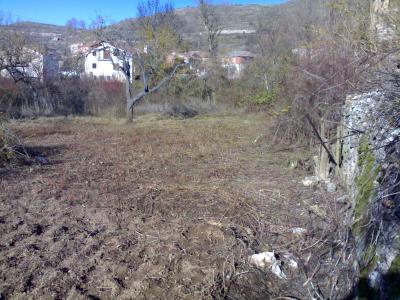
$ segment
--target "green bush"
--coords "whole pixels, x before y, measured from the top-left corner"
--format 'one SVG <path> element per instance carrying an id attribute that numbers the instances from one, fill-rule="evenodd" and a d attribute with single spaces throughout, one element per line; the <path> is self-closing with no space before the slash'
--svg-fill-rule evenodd
<path id="1" fill-rule="evenodd" d="M 268 90 L 264 90 L 257 93 L 251 95 L 247 95 L 243 97 L 237 102 L 237 106 L 241 107 L 258 108 L 258 109 L 263 108 L 268 108 L 272 106 L 275 102 L 277 98 L 277 93 L 275 89 L 272 89 Z"/>
<path id="2" fill-rule="evenodd" d="M 250 96 L 248 100 L 249 103 L 253 105 L 268 105 L 273 104 L 276 99 L 276 95 L 277 95 L 274 89 L 270 90 L 266 90 L 262 92 L 255 95 Z"/>

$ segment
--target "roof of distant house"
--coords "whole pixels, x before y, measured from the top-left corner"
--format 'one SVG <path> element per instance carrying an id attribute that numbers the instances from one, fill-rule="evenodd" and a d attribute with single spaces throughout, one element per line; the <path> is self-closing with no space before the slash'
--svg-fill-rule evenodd
<path id="1" fill-rule="evenodd" d="M 255 54 L 251 53 L 253 52 L 238 50 L 234 50 L 236 51 L 232 51 L 228 53 L 228 57 L 255 57 Z"/>
<path id="2" fill-rule="evenodd" d="M 202 51 L 191 51 L 184 53 L 190 57 L 191 57 L 208 58 L 209 54 L 208 52 Z"/>
<path id="3" fill-rule="evenodd" d="M 101 41 L 100 42 L 96 42 L 92 44 L 89 48 L 91 50 L 87 51 L 86 56 L 87 56 L 94 50 L 98 50 L 110 48 L 108 49 L 117 49 L 122 51 L 127 54 L 126 55 L 127 57 L 131 57 L 132 56 L 131 52 L 124 49 L 119 48 L 107 42 Z"/>

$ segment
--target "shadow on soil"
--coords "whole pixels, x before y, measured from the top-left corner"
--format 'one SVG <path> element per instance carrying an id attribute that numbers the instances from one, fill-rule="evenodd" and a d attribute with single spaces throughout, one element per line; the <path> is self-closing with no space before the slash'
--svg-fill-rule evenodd
<path id="1" fill-rule="evenodd" d="M 45 166 L 52 165 L 61 164 L 65 161 L 54 159 L 68 149 L 66 145 L 37 146 L 29 146 L 17 145 L 12 148 L 15 154 L 4 166 L 0 165 L 0 178 L 23 171 L 26 167 L 37 166 Z"/>

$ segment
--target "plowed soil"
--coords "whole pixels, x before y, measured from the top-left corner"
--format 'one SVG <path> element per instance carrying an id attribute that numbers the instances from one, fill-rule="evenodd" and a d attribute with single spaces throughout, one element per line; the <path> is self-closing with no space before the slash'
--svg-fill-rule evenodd
<path id="1" fill-rule="evenodd" d="M 287 251 L 301 246 L 308 237 L 290 234 L 291 228 L 308 226 L 309 206 L 318 203 L 318 191 L 302 186 L 301 181 L 310 171 L 288 168 L 288 161 L 293 158 L 293 152 L 271 152 L 268 136 L 268 125 L 263 115 L 201 117 L 185 120 L 175 120 L 152 117 L 139 118 L 132 124 L 119 124 L 96 119 L 44 119 L 12 123 L 11 127 L 19 136 L 26 146 L 40 153 L 50 161 L 49 165 L 18 166 L 0 170 L 0 299 L 204 299 L 215 298 L 238 299 L 264 299 L 284 292 L 296 296 L 294 279 L 302 283 L 307 279 L 300 271 L 285 270 L 289 280 L 275 280 L 273 273 L 253 269 L 247 262 L 247 256 L 262 251 Z"/>

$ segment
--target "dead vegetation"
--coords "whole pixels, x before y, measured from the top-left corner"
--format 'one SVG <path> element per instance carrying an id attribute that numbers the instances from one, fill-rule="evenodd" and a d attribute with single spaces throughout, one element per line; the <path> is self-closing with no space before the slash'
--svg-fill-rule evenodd
<path id="1" fill-rule="evenodd" d="M 262 299 L 275 297 L 333 299 L 343 296 L 349 288 L 345 272 L 349 259 L 351 238 L 341 228 L 346 207 L 334 201 L 335 193 L 327 196 L 322 188 L 305 187 L 299 182 L 308 172 L 301 169 L 289 169 L 286 164 L 292 153 L 271 153 L 267 136 L 259 134 L 268 130 L 264 115 L 228 116 L 202 116 L 184 120 L 168 119 L 157 116 L 138 117 L 132 125 L 97 118 L 49 119 L 12 123 L 11 128 L 32 148 L 40 146 L 40 152 L 50 160 L 50 164 L 25 166 L 0 172 L 0 260 L 1 296 L 7 298 L 124 299 L 172 298 L 189 299 Z M 286 280 L 276 278 L 270 269 L 258 269 L 248 263 L 248 255 L 273 250 L 278 257 L 290 253 L 298 264 L 298 270 L 282 265 Z M 293 228 L 306 229 L 300 235 Z"/>
<path id="2" fill-rule="evenodd" d="M 0 114 L 0 171 L 12 170 L 14 168 L 35 164 L 44 165 L 50 163 L 41 153 L 36 147 L 27 147 L 23 145 L 17 135 L 15 134 L 8 128 L 6 119 L 2 119 Z"/>
<path id="3" fill-rule="evenodd" d="M 17 137 L 6 127 L 6 119 L 4 119 L 0 112 L 0 168 L 4 167 L 12 161 L 16 159 L 23 154 L 23 153 L 16 152 L 14 148 L 18 141 Z"/>

